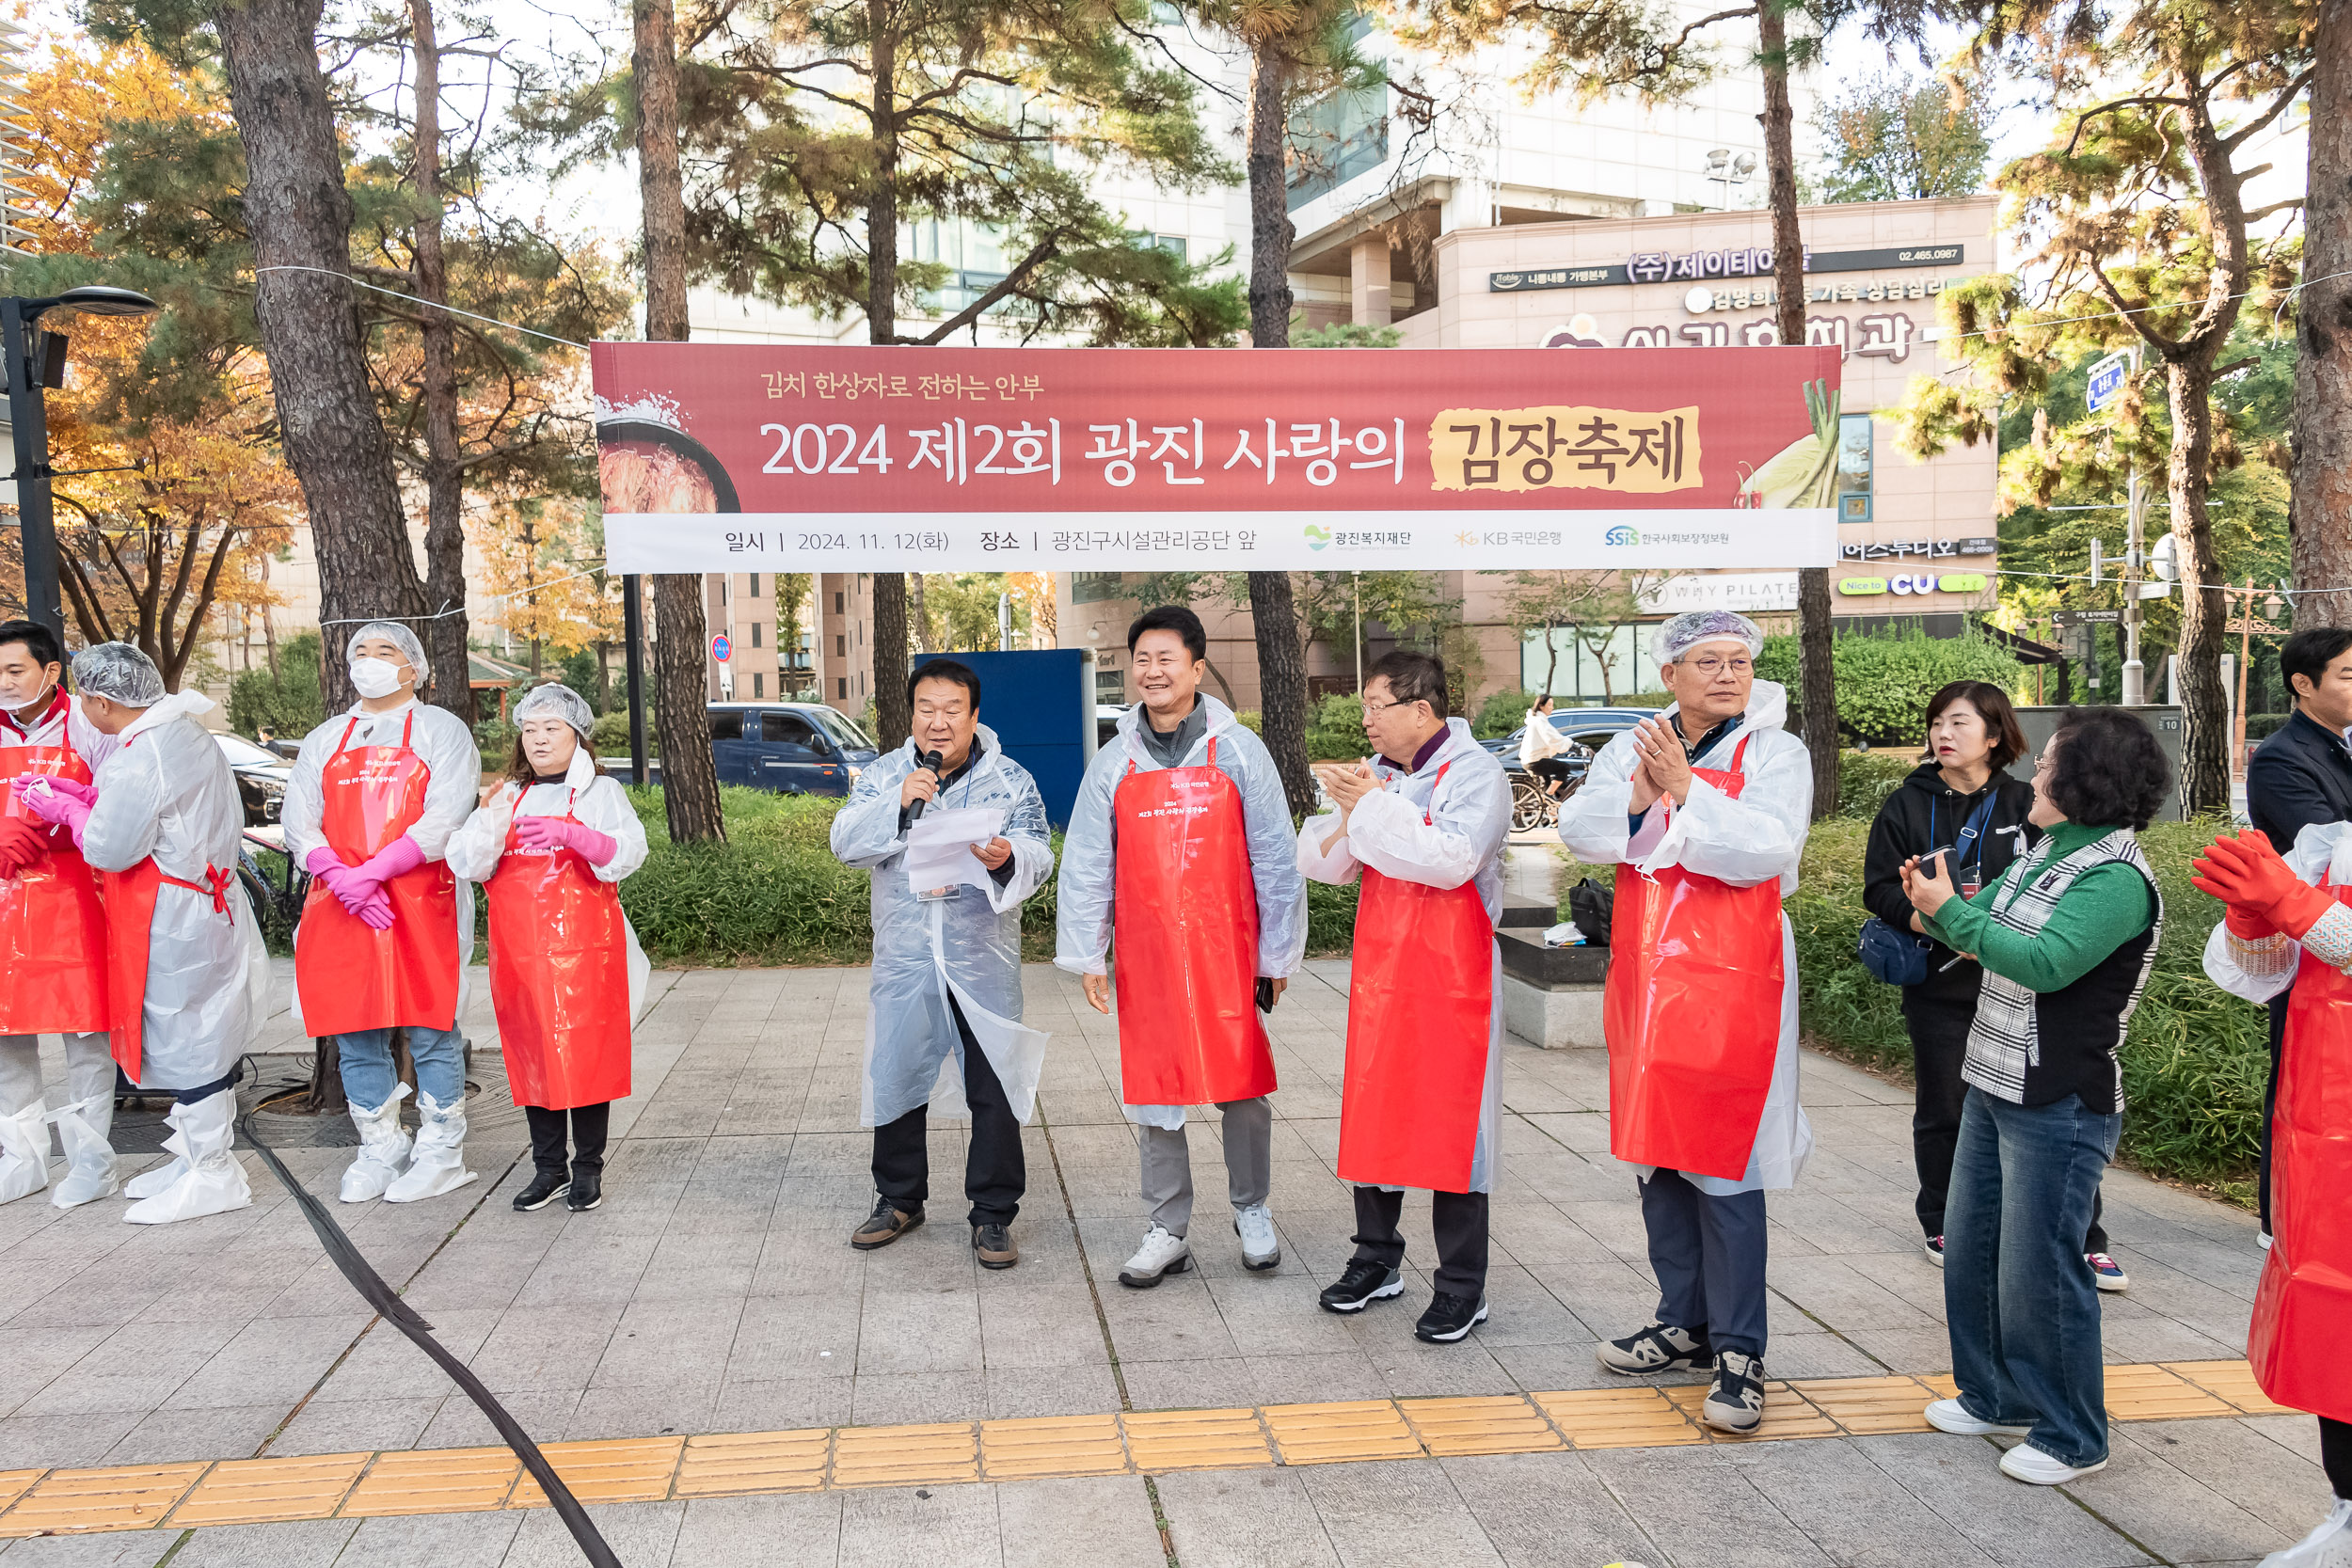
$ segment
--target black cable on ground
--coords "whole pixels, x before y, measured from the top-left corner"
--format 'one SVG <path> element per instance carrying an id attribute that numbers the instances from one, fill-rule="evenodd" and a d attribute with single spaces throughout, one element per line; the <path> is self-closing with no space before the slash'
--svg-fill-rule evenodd
<path id="1" fill-rule="evenodd" d="M 328 1257 L 362 1298 L 437 1363 L 490 1420 L 541 1488 L 593 1568 L 622 1568 L 620 1560 L 531 1436 L 469 1367 L 434 1338 L 431 1325 L 403 1300 L 372 1266 L 319 1199 L 298 1181 L 269 1145 L 257 1135 L 251 1112 L 240 1114 L 240 1131 L 299 1206 Z"/>

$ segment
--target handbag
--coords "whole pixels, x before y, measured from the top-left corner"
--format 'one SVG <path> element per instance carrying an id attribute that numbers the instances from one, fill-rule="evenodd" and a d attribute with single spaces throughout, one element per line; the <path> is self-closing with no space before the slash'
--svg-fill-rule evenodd
<path id="1" fill-rule="evenodd" d="M 1928 961 L 1934 945 L 1925 937 L 1891 926 L 1873 915 L 1861 927 L 1856 952 L 1857 958 L 1875 978 L 1891 985 L 1905 986 L 1921 984 L 1928 978 Z M 1996 789 L 1972 813 L 1961 832 L 1956 848 L 1960 865 L 1981 862 L 1981 837 L 1997 802 Z"/>

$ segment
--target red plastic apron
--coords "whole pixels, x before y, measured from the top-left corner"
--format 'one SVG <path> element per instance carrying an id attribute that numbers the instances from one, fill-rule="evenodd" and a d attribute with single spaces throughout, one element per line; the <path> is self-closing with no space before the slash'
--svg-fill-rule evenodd
<path id="1" fill-rule="evenodd" d="M 1736 1180 L 1746 1174 L 1779 1048 L 1784 982 L 1780 891 L 1776 878 L 1746 888 L 1671 866 L 1649 878 L 1622 863 L 1615 875 L 1612 954 L 1604 993 L 1604 1032 L 1610 1054 L 1612 1154 L 1629 1163 Z M 1692 774 L 1735 800 L 1744 789 L 1742 736 L 1728 771 L 1695 768 Z"/>
<path id="2" fill-rule="evenodd" d="M 2352 1229 L 2343 1222 L 2343 1206 L 2352 1198 L 2352 978 L 2306 953 L 2289 996 L 2280 1075 L 2272 1126 L 2272 1245 L 2265 1258 L 2252 1310 L 2247 1355 L 2260 1387 L 2276 1402 L 2338 1420 L 2352 1421 L 2352 1369 L 2341 1356 L 2342 1337 L 2352 1323 Z M 2352 904 L 2352 889 L 2327 886 L 2340 903 Z"/>
<path id="3" fill-rule="evenodd" d="M 151 856 L 124 872 L 101 874 L 106 918 L 107 1004 L 112 1024 L 109 1053 L 134 1084 L 141 1084 L 144 999 L 151 956 L 151 925 L 160 887 L 166 884 L 202 894 L 211 900 L 215 912 L 234 923 L 227 894 L 234 876 L 226 868 L 207 866 L 205 886 L 163 874 Z M 197 1085 L 159 1085 L 184 1089 Z"/>
<path id="4" fill-rule="evenodd" d="M 524 848 L 511 824 L 503 854 L 488 882 L 489 982 L 515 1105 L 557 1109 L 594 1105 L 627 1098 L 630 1091 L 631 1043 L 626 929 L 616 885 L 597 879 L 583 856 L 565 846 Z M 576 821 L 568 801 L 564 819 Z"/>
<path id="5" fill-rule="evenodd" d="M 96 881 L 68 832 L 48 832 L 49 847 L 11 877 L 0 879 L 0 972 L 8 977 L 0 990 L 0 1035 L 104 1032 L 108 1026 L 105 918 Z M 7 781 L 24 773 L 40 773 L 89 784 L 92 771 L 69 745 L 0 747 L 0 819 L 22 818 L 45 831 L 48 825 L 32 815 Z"/>
<path id="6" fill-rule="evenodd" d="M 1495 941 L 1493 925 L 1472 881 L 1444 890 L 1387 876 L 1363 866 L 1354 942 L 1337 1174 L 1348 1182 L 1462 1194 L 1470 1189 L 1489 1047 Z M 1423 824 L 1433 822 L 1435 793 L 1451 763 L 1439 768 Z"/>
<path id="7" fill-rule="evenodd" d="M 389 929 L 375 930 L 349 912 L 323 883 L 312 882 L 295 940 L 295 973 L 305 1028 L 313 1037 L 413 1024 L 447 1031 L 454 1025 L 459 973 L 455 881 L 444 860 L 427 862 L 384 884 L 396 919 Z M 422 816 L 430 769 L 407 743 L 415 719 L 411 713 L 398 745 L 344 749 L 358 720 L 354 715 L 322 777 L 324 837 L 346 865 L 359 865 L 400 836 Z"/>
<path id="8" fill-rule="evenodd" d="M 1138 771 L 1131 760 L 1111 801 L 1115 839 L 1114 933 L 1123 1101 L 1134 1106 L 1222 1103 L 1265 1096 L 1278 1087 L 1269 1045 L 1254 1005 L 1259 924 L 1241 796 L 1233 781 L 1216 766 L 1216 739 L 1211 738 L 1205 766 Z"/>

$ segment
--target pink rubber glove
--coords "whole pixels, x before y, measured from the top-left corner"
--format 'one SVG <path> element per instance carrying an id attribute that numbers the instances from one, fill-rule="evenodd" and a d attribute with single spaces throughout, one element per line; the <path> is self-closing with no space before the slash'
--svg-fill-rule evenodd
<path id="1" fill-rule="evenodd" d="M 35 789 L 20 780 L 17 786 L 19 795 L 28 811 L 49 823 L 65 827 L 72 834 L 77 848 L 82 847 L 87 821 L 92 808 L 90 802 L 56 789 Z"/>
<path id="2" fill-rule="evenodd" d="M 324 880 L 328 868 L 343 868 L 343 864 L 338 852 L 329 846 L 322 844 L 310 852 L 304 863 L 304 867 L 314 879 Z"/>
<path id="3" fill-rule="evenodd" d="M 617 853 L 617 841 L 611 836 L 578 822 L 556 817 L 535 816 L 520 819 L 516 830 L 518 843 L 524 847 L 535 850 L 557 845 L 571 848 L 581 855 L 592 866 L 603 866 Z"/>
<path id="4" fill-rule="evenodd" d="M 387 893 L 378 885 L 373 895 L 352 911 L 362 923 L 376 930 L 388 929 L 394 924 L 395 914 Z"/>
<path id="5" fill-rule="evenodd" d="M 55 776 L 44 773 L 28 773 L 19 776 L 15 782 L 20 785 L 28 787 L 37 781 L 45 782 L 52 789 L 83 801 L 87 804 L 94 804 L 97 798 L 97 792 L 93 784 L 59 776 Z"/>
<path id="6" fill-rule="evenodd" d="M 315 866 L 314 879 L 341 902 L 348 913 L 359 916 L 363 906 L 372 898 L 381 896 L 380 884 L 362 876 L 358 869 L 342 863 L 333 850 L 322 847 L 310 857 L 310 862 Z"/>
<path id="7" fill-rule="evenodd" d="M 354 869 L 362 877 L 376 883 L 386 882 L 424 863 L 427 857 L 412 838 L 403 834 Z"/>

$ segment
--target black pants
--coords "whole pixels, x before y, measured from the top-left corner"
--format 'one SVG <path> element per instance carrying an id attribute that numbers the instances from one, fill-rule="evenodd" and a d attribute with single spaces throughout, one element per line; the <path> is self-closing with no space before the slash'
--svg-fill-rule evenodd
<path id="1" fill-rule="evenodd" d="M 2262 1231 L 2272 1233 L 2271 1190 L 2272 1125 L 2282 1063 L 2284 1034 L 2289 997 L 2283 993 L 2268 1003 L 2270 1021 L 2270 1069 L 2265 1087 L 2259 1134 L 2257 1185 L 2258 1213 Z"/>
<path id="2" fill-rule="evenodd" d="M 1967 1037 L 1975 1017 L 1975 991 L 1931 994 L 1924 987 L 1906 987 L 1902 1006 L 1914 1053 L 1915 1090 L 1913 1135 L 1919 1189 L 1915 1207 L 1926 1237 L 1945 1234 L 1945 1212 L 1966 1085 L 1962 1076 Z M 2106 1253 L 2110 1246 L 2102 1224 L 2103 1196 L 2094 1194 L 2091 1221 L 2082 1249 L 2087 1253 Z"/>
<path id="3" fill-rule="evenodd" d="M 1438 1266 L 1434 1276 L 1435 1290 L 1476 1303 L 1483 1298 L 1489 1256 L 1488 1195 L 1482 1193 L 1455 1194 L 1433 1193 L 1433 1225 Z M 1354 1188 L 1356 1259 L 1400 1268 L 1406 1244 L 1399 1230 L 1404 1193 L 1369 1186 Z"/>
<path id="4" fill-rule="evenodd" d="M 970 1225 L 1009 1224 L 1016 1217 L 1025 1187 L 1025 1163 L 1020 1124 L 996 1076 L 952 997 L 949 1006 L 961 1040 L 965 1096 L 972 1116 L 965 1180 Z M 878 1194 L 903 1209 L 919 1207 L 928 1200 L 927 1106 L 919 1106 L 874 1130 L 872 1173 Z"/>
<path id="5" fill-rule="evenodd" d="M 1556 757 L 1551 757 L 1539 760 L 1530 765 L 1528 770 L 1536 780 L 1538 784 L 1549 791 L 1552 791 L 1554 785 L 1565 786 L 1571 782 L 1571 774 L 1567 762 Z"/>
<path id="6" fill-rule="evenodd" d="M 570 1133 L 569 1171 L 575 1174 L 600 1174 L 603 1168 L 610 1117 L 610 1101 L 565 1110 L 525 1106 L 532 1139 L 534 1166 L 540 1171 L 561 1175 L 566 1172 L 566 1123 Z"/>
<path id="7" fill-rule="evenodd" d="M 2337 1497 L 2343 1498 L 2352 1498 L 2352 1422 L 2340 1421 L 2319 1417 L 2322 1462 L 2325 1472 Z"/>

